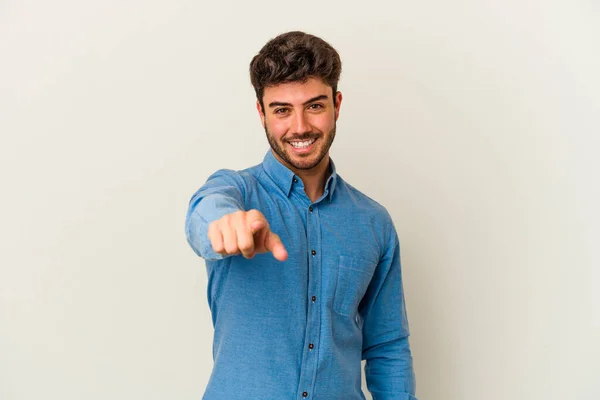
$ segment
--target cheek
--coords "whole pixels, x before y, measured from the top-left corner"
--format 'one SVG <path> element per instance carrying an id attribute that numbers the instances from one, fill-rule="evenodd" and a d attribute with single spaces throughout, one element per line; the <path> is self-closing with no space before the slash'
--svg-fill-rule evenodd
<path id="1" fill-rule="evenodd" d="M 333 129 L 335 122 L 335 115 L 327 113 L 327 114 L 324 113 L 319 115 L 313 120 L 312 125 L 324 133 L 326 133 Z"/>
<path id="2" fill-rule="evenodd" d="M 267 126 L 269 133 L 273 136 L 277 138 L 280 138 L 285 135 L 285 134 L 288 130 L 288 125 L 285 121 L 281 120 L 273 119 L 267 121 Z"/>

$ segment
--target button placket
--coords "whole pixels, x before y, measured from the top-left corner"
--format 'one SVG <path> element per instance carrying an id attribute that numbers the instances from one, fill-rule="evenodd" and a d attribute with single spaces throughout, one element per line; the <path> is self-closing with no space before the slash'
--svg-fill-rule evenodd
<path id="1" fill-rule="evenodd" d="M 308 346 L 309 350 L 313 350 L 314 348 L 314 344 L 310 342 Z M 314 257 L 316 255 L 316 251 L 313 249 L 311 252 L 311 253 Z M 314 303 L 316 300 L 316 296 L 312 296 L 312 302 Z M 310 211 L 312 212 L 312 207 L 310 207 Z"/>
<path id="2" fill-rule="evenodd" d="M 305 203 L 304 210 L 306 218 L 306 229 L 308 250 L 311 254 L 308 258 L 309 278 L 308 294 L 310 299 L 307 318 L 307 327 L 305 339 L 304 357 L 302 370 L 300 378 L 299 393 L 301 399 L 310 398 L 309 391 L 313 388 L 315 383 L 318 360 L 318 346 L 320 338 L 321 310 L 316 304 L 317 296 L 321 289 L 321 257 L 317 252 L 321 250 L 320 229 L 320 213 L 318 207 L 309 203 Z"/>

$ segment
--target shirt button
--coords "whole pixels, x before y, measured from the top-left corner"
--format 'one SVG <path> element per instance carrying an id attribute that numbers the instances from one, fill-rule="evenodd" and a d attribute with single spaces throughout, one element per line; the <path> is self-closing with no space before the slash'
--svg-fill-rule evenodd
<path id="1" fill-rule="evenodd" d="M 308 393 L 307 392 L 303 392 L 302 395 L 302 397 L 306 398 L 307 396 L 308 398 Z"/>
<path id="2" fill-rule="evenodd" d="M 309 212 L 313 213 L 311 212 L 313 212 L 313 208 L 311 205 L 309 208 Z"/>
<path id="3" fill-rule="evenodd" d="M 312 343 L 310 343 L 308 347 L 310 347 L 308 348 L 312 350 L 314 348 L 314 344 Z"/>
<path id="4" fill-rule="evenodd" d="M 312 296 L 311 301 L 312 299 L 313 304 L 316 300 L 316 296 Z"/>
<path id="5" fill-rule="evenodd" d="M 297 178 L 294 177 L 293 180 L 294 183 L 297 183 L 298 182 Z"/>
<path id="6" fill-rule="evenodd" d="M 314 257 L 316 255 L 316 251 L 314 250 L 312 250 L 311 253 Z"/>

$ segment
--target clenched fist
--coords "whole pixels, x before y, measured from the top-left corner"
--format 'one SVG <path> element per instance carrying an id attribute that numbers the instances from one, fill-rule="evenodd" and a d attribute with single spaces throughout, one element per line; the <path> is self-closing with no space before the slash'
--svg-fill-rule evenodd
<path id="1" fill-rule="evenodd" d="M 210 223 L 208 231 L 208 237 L 210 240 L 214 251 L 222 255 L 236 255 L 241 253 L 246 258 L 252 258 L 256 254 L 271 252 L 276 259 L 280 261 L 286 261 L 288 254 L 278 235 L 272 232 L 266 219 L 260 211 L 256 210 L 238 211 L 224 216 L 220 219 Z"/>

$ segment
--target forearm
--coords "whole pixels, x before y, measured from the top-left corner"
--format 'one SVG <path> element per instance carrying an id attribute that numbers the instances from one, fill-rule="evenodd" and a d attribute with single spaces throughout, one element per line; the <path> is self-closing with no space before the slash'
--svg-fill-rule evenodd
<path id="1" fill-rule="evenodd" d="M 365 374 L 368 390 L 372 395 L 374 400 L 416 400 L 416 383 L 411 352 L 407 335 L 404 337 L 398 337 L 388 342 L 382 343 L 364 351 L 363 358 L 366 359 Z"/>
<path id="2" fill-rule="evenodd" d="M 242 209 L 236 202 L 226 196 L 214 194 L 203 199 L 187 214 L 185 227 L 186 237 L 189 244 L 197 255 L 207 260 L 215 260 L 222 259 L 224 256 L 215 252 L 208 237 L 208 228 L 211 222 L 219 219 L 225 215 L 235 212 Z"/>
<path id="3" fill-rule="evenodd" d="M 220 170 L 211 176 L 203 187 L 198 190 L 191 198 L 188 209 L 185 222 L 185 230 L 187 241 L 197 255 L 208 260 L 215 260 L 222 259 L 224 256 L 215 252 L 208 237 L 208 228 L 210 223 L 221 218 L 225 215 L 244 209 L 243 196 L 239 182 L 237 182 L 232 171 Z"/>

